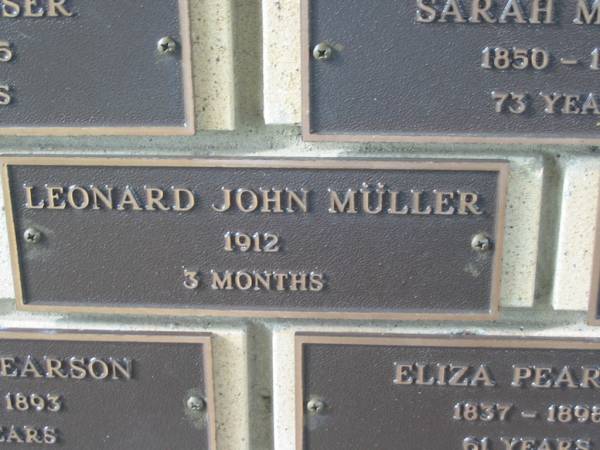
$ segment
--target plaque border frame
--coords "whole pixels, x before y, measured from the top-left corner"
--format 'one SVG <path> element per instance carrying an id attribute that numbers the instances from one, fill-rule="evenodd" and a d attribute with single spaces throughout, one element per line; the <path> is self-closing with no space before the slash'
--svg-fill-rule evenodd
<path id="1" fill-rule="evenodd" d="M 0 331 L 0 342 L 4 340 L 21 340 L 44 341 L 92 342 L 105 343 L 113 342 L 120 343 L 195 344 L 203 346 L 203 362 L 205 383 L 208 436 L 208 450 L 216 450 L 216 419 L 213 353 L 212 345 L 213 337 L 212 333 L 137 331 L 89 330 L 84 331 L 76 330 L 47 328 L 43 329 L 25 329 L 7 328 Z"/>
<path id="2" fill-rule="evenodd" d="M 361 346 L 428 347 L 510 349 L 545 349 L 574 350 L 600 350 L 600 340 L 587 338 L 564 338 L 534 337 L 517 337 L 504 335 L 490 336 L 456 336 L 445 334 L 426 334 L 422 335 L 408 334 L 404 335 L 392 334 L 330 333 L 307 332 L 295 332 L 294 337 L 294 378 L 295 450 L 304 450 L 304 419 L 305 415 L 304 400 L 304 344 L 343 345 Z"/>
<path id="3" fill-rule="evenodd" d="M 503 253 L 504 249 L 506 205 L 510 164 L 508 160 L 488 159 L 369 159 L 365 158 L 341 159 L 326 158 L 302 159 L 230 159 L 186 158 L 172 159 L 150 158 L 96 157 L 54 157 L 0 156 L 2 180 L 14 286 L 17 310 L 34 312 L 112 314 L 139 314 L 151 316 L 182 316 L 282 318 L 289 319 L 404 320 L 443 320 L 488 321 L 497 319 L 500 314 L 500 297 Z M 309 310 L 229 309 L 209 309 L 178 307 L 115 306 L 31 305 L 25 301 L 21 284 L 21 272 L 9 178 L 9 166 L 66 166 L 141 167 L 202 168 L 292 169 L 334 170 L 388 170 L 467 171 L 496 172 L 498 177 L 495 209 L 494 252 L 490 285 L 489 310 L 466 312 L 406 312 Z"/>
<path id="4" fill-rule="evenodd" d="M 591 273 L 590 294 L 588 306 L 588 324 L 594 326 L 600 326 L 600 243 L 600 195 L 597 202 L 596 225 L 596 231 L 594 235 L 594 238 Z"/>
<path id="5" fill-rule="evenodd" d="M 332 133 L 320 133 L 311 131 L 311 106 L 310 97 L 311 91 L 310 66 L 312 59 L 310 28 L 310 6 L 311 0 L 301 0 L 301 10 L 300 14 L 301 28 L 301 72 L 301 118 L 302 136 L 305 142 L 341 142 L 350 143 L 354 142 L 367 143 L 371 142 L 394 143 L 414 143 L 418 144 L 435 143 L 489 144 L 517 144 L 564 145 L 600 145 L 600 138 L 583 138 L 575 136 L 568 136 L 551 138 L 547 137 L 540 137 L 543 133 L 526 134 L 515 136 L 508 136 L 490 132 L 475 134 L 464 133 L 460 134 L 436 134 L 429 132 L 415 133 L 411 134 L 407 133 L 403 134 L 399 131 L 387 135 L 382 132 L 370 134 Z"/>
<path id="6" fill-rule="evenodd" d="M 183 106 L 185 119 L 182 126 L 147 126 L 143 124 L 139 126 L 75 126 L 58 127 L 54 126 L 14 126 L 0 127 L 0 136 L 39 137 L 71 136 L 175 136 L 194 135 L 196 131 L 195 116 L 195 101 L 193 84 L 192 59 L 191 22 L 189 0 L 178 0 L 179 8 L 180 36 L 182 82 Z"/>

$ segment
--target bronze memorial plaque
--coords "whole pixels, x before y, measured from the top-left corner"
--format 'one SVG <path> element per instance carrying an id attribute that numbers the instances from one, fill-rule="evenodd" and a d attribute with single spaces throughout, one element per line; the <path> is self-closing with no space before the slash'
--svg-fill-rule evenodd
<path id="1" fill-rule="evenodd" d="M 553 340 L 493 337 L 325 335 L 300 334 L 296 336 L 297 450 L 421 450 L 588 450 L 600 448 L 600 341 Z"/>
<path id="2" fill-rule="evenodd" d="M 279 160 L 213 160 L 10 158 L 4 160 L 4 178 L 18 308 L 39 311 L 73 311 L 163 314 L 185 314 L 293 317 L 397 319 L 490 319 L 497 314 L 508 162 L 495 161 Z"/>
<path id="3" fill-rule="evenodd" d="M 303 0 L 303 43 L 304 135 L 307 140 L 447 142 L 558 143 L 600 143 L 600 43 L 597 36 L 600 23 L 600 4 L 593 0 Z"/>
<path id="4" fill-rule="evenodd" d="M 194 121 L 188 0 L 164 0 L 149 2 L 130 0 L 4 0 L 0 2 L 0 135 L 160 135 L 193 134 Z"/>
<path id="5" fill-rule="evenodd" d="M 85 333 L 49 330 L 45 331 L 0 331 L 0 446 L 10 448 L 31 447 L 68 449 L 73 450 L 93 449 L 114 450 L 135 449 L 158 450 L 216 450 L 212 374 L 211 339 L 209 335 L 193 334 L 167 334 Z"/>

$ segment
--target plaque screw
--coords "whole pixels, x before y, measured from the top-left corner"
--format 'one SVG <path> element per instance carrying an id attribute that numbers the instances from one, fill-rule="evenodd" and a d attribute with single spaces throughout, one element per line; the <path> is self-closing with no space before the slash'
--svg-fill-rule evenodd
<path id="1" fill-rule="evenodd" d="M 168 36 L 164 37 L 163 37 L 158 41 L 157 46 L 159 53 L 164 54 L 174 54 L 177 49 L 177 42 L 172 38 Z"/>
<path id="2" fill-rule="evenodd" d="M 205 400 L 199 397 L 195 396 L 190 396 L 192 397 L 189 397 L 186 403 L 187 408 L 192 412 L 197 413 L 202 411 L 206 408 L 206 404 Z"/>
<path id="3" fill-rule="evenodd" d="M 313 53 L 314 58 L 320 61 L 326 61 L 331 59 L 333 55 L 333 49 L 328 43 L 322 42 L 315 46 Z"/>
<path id="4" fill-rule="evenodd" d="M 40 242 L 42 237 L 42 233 L 37 230 L 33 228 L 29 228 L 27 229 L 26 229 L 23 235 L 26 242 L 32 244 L 36 244 Z"/>
<path id="5" fill-rule="evenodd" d="M 476 235 L 472 238 L 471 245 L 473 250 L 480 252 L 486 252 L 492 249 L 492 242 L 490 238 L 486 235 L 482 233 Z"/>
<path id="6" fill-rule="evenodd" d="M 306 406 L 308 411 L 313 414 L 320 414 L 324 411 L 326 406 L 324 402 L 322 400 L 318 399 L 312 399 L 307 402 L 307 406 Z"/>

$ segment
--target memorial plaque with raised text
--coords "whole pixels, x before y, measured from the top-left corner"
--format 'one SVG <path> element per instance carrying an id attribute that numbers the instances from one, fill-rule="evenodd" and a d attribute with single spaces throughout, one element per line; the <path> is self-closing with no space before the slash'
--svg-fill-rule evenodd
<path id="1" fill-rule="evenodd" d="M 302 334 L 296 336 L 297 450 L 360 450 L 367 449 L 390 450 L 426 449 L 431 450 L 592 450 L 600 446 L 600 341 L 555 340 L 493 337 L 324 335 Z"/>
<path id="2" fill-rule="evenodd" d="M 593 0 L 382 0 L 375 2 L 359 0 L 303 0 L 304 135 L 308 140 L 391 141 L 589 143 L 600 143 L 600 44 L 597 37 L 600 24 L 600 4 Z"/>
<path id="3" fill-rule="evenodd" d="M 7 0 L 0 2 L 0 134 L 39 135 L 192 134 L 194 129 L 188 0 L 164 0 L 148 3 L 131 0 Z"/>
<path id="4" fill-rule="evenodd" d="M 158 314 L 250 315 L 257 316 L 390 319 L 394 318 L 489 319 L 497 314 L 508 164 L 500 161 L 246 160 L 142 160 L 110 159 L 12 158 L 4 161 L 4 178 L 18 307 L 30 310 L 108 312 L 140 312 Z"/>
<path id="5" fill-rule="evenodd" d="M 78 450 L 87 449 L 119 450 L 130 449 L 165 450 L 215 450 L 214 400 L 213 396 L 211 343 L 209 335 L 191 334 L 166 334 L 86 333 L 47 330 L 43 331 L 0 331 L 0 446 L 9 448 L 32 447 Z"/>

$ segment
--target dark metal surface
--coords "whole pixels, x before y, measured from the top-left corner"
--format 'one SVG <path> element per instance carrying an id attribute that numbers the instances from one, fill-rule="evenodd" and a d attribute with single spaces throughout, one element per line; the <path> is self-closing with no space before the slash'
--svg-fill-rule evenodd
<path id="1" fill-rule="evenodd" d="M 583 369 L 598 370 L 598 354 L 600 342 L 564 340 L 442 337 L 426 336 L 421 337 L 337 335 L 300 335 L 296 337 L 297 347 L 297 450 L 407 450 L 412 449 L 449 450 L 523 450 L 596 449 L 600 438 L 600 390 L 591 383 L 584 387 Z M 398 377 L 397 366 L 406 365 L 428 365 L 423 380 L 429 383 L 438 366 L 469 366 L 468 377 L 482 366 L 486 367 L 495 386 L 485 386 L 483 382 L 468 386 L 450 385 L 449 378 L 438 377 L 432 385 L 400 384 L 393 380 L 406 380 L 408 376 Z M 503 420 L 499 418 L 499 408 L 489 414 L 482 411 L 485 404 L 510 406 Z M 520 386 L 512 386 L 515 367 L 533 370 L 529 378 L 517 379 Z M 479 411 L 476 416 L 464 416 L 464 408 L 457 414 L 454 407 L 467 404 L 478 405 Z M 557 387 L 560 372 L 566 367 L 574 375 L 573 385 L 569 387 L 564 377 Z M 537 384 L 555 383 L 548 387 L 535 387 L 535 368 L 548 368 Z M 562 418 L 551 415 L 553 405 L 555 410 L 563 406 Z M 317 412 L 314 407 L 315 398 L 326 406 Z M 413 380 L 417 379 L 416 370 L 409 372 Z M 502 439 L 512 441 L 514 446 L 508 446 Z M 572 412 L 578 407 L 577 417 Z M 487 448 L 482 444 L 487 437 Z"/>
<path id="2" fill-rule="evenodd" d="M 592 325 L 600 325 L 600 291 L 599 287 L 600 281 L 600 275 L 598 272 L 599 265 L 595 263 L 594 270 L 592 274 L 592 286 L 588 313 L 589 323 Z"/>
<path id="3" fill-rule="evenodd" d="M 3 363 L 0 381 L 2 388 L 0 415 L 0 441 L 3 447 L 16 448 L 27 446 L 46 448 L 105 450 L 139 449 L 156 450 L 174 449 L 191 450 L 214 450 L 214 417 L 210 337 L 206 335 L 193 335 L 157 334 L 149 335 L 57 332 L 50 330 L 43 332 L 0 332 L 0 357 Z M 112 368 L 110 361 L 117 361 L 124 365 L 125 358 L 130 361 L 130 379 Z M 45 406 L 38 410 L 18 396 L 40 396 L 47 400 Z M 63 377 L 46 370 L 48 358 L 60 361 Z M 189 398 L 195 396 L 205 402 L 203 410 L 191 411 L 187 404 Z M 97 362 L 93 371 L 99 379 L 92 377 L 89 367 L 94 358 L 109 365 L 108 376 L 104 377 L 103 366 Z M 78 365 L 86 368 L 86 375 L 82 377 L 81 369 L 72 371 L 69 365 L 71 358 L 82 360 Z M 25 370 L 28 359 L 32 360 L 37 372 Z M 35 438 L 26 436 L 28 427 L 36 430 Z M 56 441 L 37 442 L 44 433 L 46 427 L 47 439 Z M 49 396 L 57 396 L 48 402 Z"/>
<path id="4" fill-rule="evenodd" d="M 15 269 L 22 306 L 67 310 L 72 307 L 127 311 L 131 308 L 160 313 L 162 309 L 177 313 L 235 314 L 310 316 L 356 314 L 360 317 L 388 318 L 419 314 L 451 318 L 488 318 L 497 311 L 504 210 L 504 195 L 507 164 L 495 162 L 449 161 L 213 161 L 209 160 L 175 161 L 48 160 L 40 162 L 22 159 L 7 166 L 7 199 L 14 224 Z M 164 189 L 167 203 L 171 186 L 187 188 L 195 194 L 197 206 L 189 212 L 164 211 L 71 210 L 27 209 L 24 185 L 45 189 L 44 185 L 63 186 L 113 186 L 115 198 L 129 185 L 141 199 L 143 186 Z M 367 183 L 373 188 L 379 183 L 404 192 L 424 190 L 423 202 L 431 202 L 431 191 L 477 192 L 483 215 L 442 215 L 329 214 L 329 189 L 343 193 Z M 309 190 L 308 211 L 291 213 L 242 212 L 238 209 L 216 213 L 210 205 L 223 203 L 223 188 Z M 317 291 L 267 289 L 212 289 L 211 271 L 256 272 L 322 273 L 325 287 Z M 272 253 L 225 251 L 225 233 L 272 233 L 279 237 L 280 251 Z M 473 250 L 473 237 L 483 233 L 491 238 L 494 246 L 486 251 Z M 184 270 L 199 272 L 199 285 L 195 290 L 184 287 Z M 44 236 L 34 245 L 29 239 L 32 227 Z"/>
<path id="5" fill-rule="evenodd" d="M 304 126 L 305 138 L 312 140 L 342 140 L 475 141 L 508 141 L 579 142 L 583 139 L 597 142 L 600 137 L 597 114 L 546 114 L 540 93 L 560 93 L 578 95 L 598 94 L 598 71 L 590 69 L 592 52 L 596 46 L 597 25 L 574 25 L 577 1 L 554 2 L 555 19 L 553 24 L 507 23 L 453 23 L 450 17 L 447 23 L 416 23 L 417 5 L 416 1 L 382 0 L 375 3 L 361 0 L 304 0 L 304 69 L 305 109 Z M 541 71 L 530 69 L 486 70 L 482 68 L 482 52 L 487 47 L 546 49 L 551 55 L 550 67 Z M 525 114 L 496 113 L 492 95 L 493 91 L 520 92 L 528 94 L 531 106 Z M 326 62 L 313 58 L 313 49 L 324 41 L 336 50 Z M 486 2 L 494 6 L 491 14 L 497 19 L 506 5 L 513 2 Z M 440 12 L 449 1 L 422 1 Z M 472 1 L 458 1 L 467 19 Z M 520 2 L 527 16 L 533 2 Z M 561 63 L 561 58 L 579 60 L 575 65 Z"/>
<path id="6" fill-rule="evenodd" d="M 36 128 L 46 129 L 49 134 L 69 132 L 82 134 L 81 128 L 104 128 L 108 134 L 111 129 L 166 128 L 170 130 L 190 125 L 186 110 L 186 102 L 192 101 L 186 74 L 189 56 L 187 0 L 163 0 L 144 5 L 132 0 L 66 0 L 65 5 L 73 13 L 73 17 L 39 18 L 23 17 L 2 19 L 0 23 L 0 37 L 10 42 L 15 55 L 12 61 L 0 64 L 0 81 L 10 86 L 13 98 L 12 104 L 0 107 L 1 128 L 23 127 L 34 134 Z M 172 36 L 178 44 L 178 52 L 162 56 L 157 49 L 157 43 L 163 36 Z M 47 5 L 47 1 L 37 1 L 39 7 Z"/>

